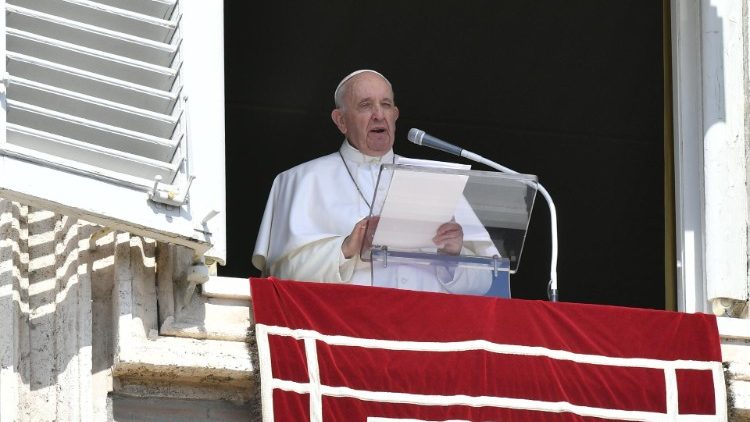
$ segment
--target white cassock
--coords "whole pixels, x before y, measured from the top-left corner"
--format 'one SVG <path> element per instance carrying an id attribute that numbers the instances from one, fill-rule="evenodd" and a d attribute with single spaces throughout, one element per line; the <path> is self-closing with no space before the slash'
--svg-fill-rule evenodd
<path id="1" fill-rule="evenodd" d="M 381 164 L 399 163 L 400 158 L 390 151 L 381 157 L 366 156 L 353 147 L 345 139 L 339 151 L 298 165 L 277 175 L 272 185 L 254 249 L 252 263 L 266 276 L 303 281 L 335 282 L 392 287 L 424 291 L 482 294 L 489 290 L 492 280 L 490 272 L 484 271 L 478 277 L 476 271 L 449 271 L 431 266 L 389 265 L 388 271 L 380 272 L 375 284 L 372 280 L 371 262 L 362 261 L 358 254 L 347 260 L 341 250 L 342 243 L 357 222 L 368 216 Z M 479 233 L 467 233 L 466 227 L 483 227 L 471 210 L 468 218 L 476 220 L 463 223 L 458 215 L 455 220 L 464 227 L 464 249 L 474 246 L 482 250 L 474 250 L 469 253 L 485 256 L 498 254 L 488 234 L 483 230 Z M 343 156 L 351 176 L 343 162 Z M 357 187 L 352 179 L 356 179 Z"/>

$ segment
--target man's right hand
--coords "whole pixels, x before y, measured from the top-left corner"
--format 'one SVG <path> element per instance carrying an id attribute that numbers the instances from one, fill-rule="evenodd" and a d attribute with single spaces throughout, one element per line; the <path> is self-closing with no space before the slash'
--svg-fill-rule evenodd
<path id="1" fill-rule="evenodd" d="M 355 224 L 350 235 L 347 236 L 342 244 L 342 252 L 345 258 L 348 259 L 359 253 L 362 247 L 364 241 L 368 218 L 364 218 Z"/>

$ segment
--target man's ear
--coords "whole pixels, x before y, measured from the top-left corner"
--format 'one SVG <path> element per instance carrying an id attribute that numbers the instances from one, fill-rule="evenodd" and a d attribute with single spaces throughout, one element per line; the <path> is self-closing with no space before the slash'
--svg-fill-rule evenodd
<path id="1" fill-rule="evenodd" d="M 331 118 L 342 134 L 346 135 L 347 132 L 346 127 L 344 120 L 343 112 L 339 109 L 337 108 L 333 110 L 331 114 Z"/>
<path id="2" fill-rule="evenodd" d="M 399 115 L 399 111 L 398 107 L 394 106 L 394 121 L 396 121 L 398 119 Z"/>

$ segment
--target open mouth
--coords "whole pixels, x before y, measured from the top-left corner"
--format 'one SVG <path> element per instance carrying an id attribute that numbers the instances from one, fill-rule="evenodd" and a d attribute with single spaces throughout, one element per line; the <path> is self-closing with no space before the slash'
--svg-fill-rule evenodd
<path id="1" fill-rule="evenodd" d="M 382 134 L 386 132 L 386 129 L 384 128 L 375 128 L 370 131 L 377 134 Z"/>

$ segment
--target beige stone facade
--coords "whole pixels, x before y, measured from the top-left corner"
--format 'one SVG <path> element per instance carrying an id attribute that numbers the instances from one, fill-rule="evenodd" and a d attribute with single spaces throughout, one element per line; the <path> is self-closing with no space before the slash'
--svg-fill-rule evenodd
<path id="1" fill-rule="evenodd" d="M 0 390 L 0 422 L 20 421 L 239 420 L 259 420 L 258 408 L 254 408 L 255 383 L 249 330 L 251 318 L 248 283 L 243 295 L 241 284 L 234 296 L 205 284 L 199 285 L 189 281 L 194 258 L 190 249 L 156 242 L 124 233 L 100 231 L 100 227 L 52 212 L 34 209 L 0 198 Z"/>
<path id="2" fill-rule="evenodd" d="M 108 232 L 95 225 L 0 198 L 0 334 L 0 422 L 180 420 L 200 421 L 261 420 L 253 345 L 249 286 L 245 280 L 212 280 L 201 285 L 190 281 L 195 259 L 189 249 L 157 242 L 120 232 Z M 741 333 L 735 336 L 724 320 L 722 337 L 731 421 L 750 420 L 750 345 Z"/>

